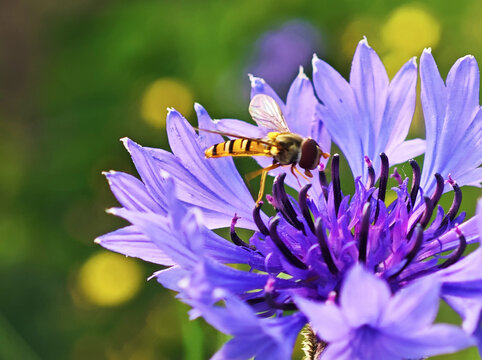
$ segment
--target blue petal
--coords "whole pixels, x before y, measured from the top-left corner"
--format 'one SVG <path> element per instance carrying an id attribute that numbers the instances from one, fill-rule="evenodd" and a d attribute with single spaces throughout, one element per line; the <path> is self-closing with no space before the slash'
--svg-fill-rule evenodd
<path id="1" fill-rule="evenodd" d="M 412 148 L 414 140 L 404 141 L 408 133 L 414 112 L 416 97 L 417 67 L 415 59 L 411 59 L 403 66 L 390 83 L 388 90 L 388 97 L 385 111 L 383 119 L 383 125 L 380 130 L 379 146 L 377 149 L 377 153 L 384 151 L 389 158 L 391 164 L 397 164 L 419 155 L 425 150 L 423 145 L 416 148 Z M 417 140 L 418 143 L 422 143 L 422 140 Z M 412 151 L 409 153 L 404 149 Z"/>
<path id="2" fill-rule="evenodd" d="M 391 294 L 388 284 L 383 280 L 370 273 L 360 265 L 355 265 L 348 273 L 342 286 L 340 298 L 340 304 L 344 315 L 349 323 L 353 327 L 358 327 L 366 324 L 371 325 L 375 325 L 386 306 L 390 298 Z"/>
<path id="3" fill-rule="evenodd" d="M 251 98 L 258 94 L 263 94 L 267 95 L 271 97 L 276 101 L 280 108 L 283 114 L 286 114 L 286 108 L 284 103 L 274 90 L 266 83 L 264 79 L 250 75 L 249 77 L 251 82 Z"/>
<path id="4" fill-rule="evenodd" d="M 375 51 L 370 47 L 364 38 L 358 45 L 353 59 L 350 77 L 350 84 L 353 90 L 358 107 L 359 113 L 359 123 L 364 125 L 362 128 L 362 140 L 364 147 L 364 154 L 370 155 L 375 153 L 375 142 L 382 128 L 383 119 L 388 90 L 388 76 L 384 67 Z"/>
<path id="5" fill-rule="evenodd" d="M 482 172 L 478 169 L 482 155 L 482 114 L 479 104 L 479 72 L 476 60 L 471 56 L 467 56 L 458 60 L 451 69 L 447 79 L 447 86 L 443 83 L 432 55 L 428 49 L 422 54 L 420 71 L 422 83 L 421 96 L 426 126 L 427 146 L 421 183 L 426 193 L 430 193 L 435 185 L 434 174 L 438 172 L 445 178 L 450 174 L 455 181 L 461 186 L 466 185 L 480 186 Z M 447 185 L 445 190 L 451 189 Z"/>
<path id="6" fill-rule="evenodd" d="M 94 241 L 109 250 L 123 254 L 127 256 L 139 258 L 143 260 L 162 265 L 169 266 L 174 264 L 173 260 L 168 256 L 137 228 L 134 226 L 128 226 L 99 237 Z"/>
<path id="7" fill-rule="evenodd" d="M 206 159 L 204 155 L 204 148 L 201 148 L 198 138 L 190 124 L 176 110 L 171 110 L 168 114 L 166 122 L 169 139 L 169 143 L 174 154 L 186 169 L 206 187 L 217 194 L 227 202 L 231 203 L 234 209 L 246 209 L 246 212 L 251 212 L 254 207 L 254 201 L 236 169 L 235 169 L 232 158 L 228 157 L 220 159 Z"/>
<path id="8" fill-rule="evenodd" d="M 329 65 L 315 56 L 313 59 L 313 81 L 316 92 L 323 104 L 319 106 L 319 112 L 322 120 L 333 140 L 340 148 L 343 152 L 355 177 L 364 174 L 363 165 L 360 159 L 363 159 L 363 144 L 359 134 L 363 133 L 356 118 L 357 105 L 353 91 L 349 84 Z"/>
<path id="9" fill-rule="evenodd" d="M 191 303 L 195 308 L 201 312 L 206 321 L 219 330 L 223 332 L 234 336 L 234 339 L 227 343 L 212 359 L 249 359 L 254 356 L 260 359 L 291 359 L 294 343 L 299 332 L 306 322 L 302 316 L 295 315 L 277 318 L 264 319 L 257 317 L 250 307 L 238 299 L 230 296 L 226 301 L 226 308 L 208 306 L 198 303 Z M 272 358 L 269 354 L 273 354 Z"/>
<path id="10" fill-rule="evenodd" d="M 381 330 L 394 336 L 403 336 L 407 333 L 412 333 L 430 327 L 436 317 L 439 305 L 439 298 L 440 284 L 436 278 L 423 278 L 425 279 L 413 283 L 395 294 L 395 296 L 391 299 L 380 320 L 379 326 Z"/>
<path id="11" fill-rule="evenodd" d="M 221 187 L 214 191 L 208 188 L 203 182 L 188 171 L 174 155 L 164 150 L 148 148 L 144 148 L 128 139 L 124 139 L 124 144 L 132 156 L 138 172 L 142 179 L 146 188 L 151 196 L 159 203 L 166 207 L 166 181 L 165 174 L 169 174 L 177 181 L 177 194 L 178 198 L 189 204 L 200 207 L 206 215 L 207 227 L 211 228 L 228 227 L 235 213 L 236 213 L 242 218 L 238 221 L 239 226 L 254 229 L 256 228 L 251 216 L 252 208 L 248 207 L 249 201 L 245 202 L 244 206 L 238 207 L 230 201 L 233 197 L 231 190 Z M 223 160 L 221 159 L 210 159 L 213 160 Z"/>
<path id="12" fill-rule="evenodd" d="M 420 332 L 411 333 L 407 333 L 402 337 L 385 336 L 382 340 L 386 348 L 399 355 L 399 359 L 408 359 L 423 358 L 436 355 L 455 352 L 474 345 L 474 341 L 459 328 L 455 326 L 443 324 L 437 324 Z"/>
<path id="13" fill-rule="evenodd" d="M 144 184 L 133 176 L 120 172 L 110 171 L 104 173 L 109 183 L 111 190 L 121 205 L 130 210 L 135 210 L 143 212 L 153 212 L 161 214 L 165 214 L 167 212 L 163 206 L 166 204 L 161 204 L 156 203 L 147 191 Z"/>
<path id="14" fill-rule="evenodd" d="M 295 302 L 302 313 L 307 317 L 312 328 L 319 337 L 327 342 L 341 341 L 347 337 L 351 330 L 350 326 L 347 322 L 342 312 L 339 307 L 333 304 L 325 304 L 316 302 L 300 297 L 296 297 Z"/>
<path id="15" fill-rule="evenodd" d="M 354 57 L 349 84 L 330 66 L 316 57 L 313 60 L 313 80 L 316 92 L 323 104 L 318 108 L 322 120 L 336 144 L 340 147 L 348 161 L 354 177 L 361 176 L 363 181 L 367 180 L 368 172 L 362 160 L 365 155 L 372 160 L 377 177 L 380 172 L 380 164 L 379 153 L 384 152 L 392 155 L 396 152 L 391 165 L 408 160 L 410 155 L 417 155 L 423 150 L 423 146 L 419 146 L 410 153 L 406 153 L 396 151 L 403 146 L 414 111 L 416 91 L 416 65 L 413 59 L 406 63 L 389 85 L 385 70 L 379 58 L 364 38 L 359 44 Z"/>

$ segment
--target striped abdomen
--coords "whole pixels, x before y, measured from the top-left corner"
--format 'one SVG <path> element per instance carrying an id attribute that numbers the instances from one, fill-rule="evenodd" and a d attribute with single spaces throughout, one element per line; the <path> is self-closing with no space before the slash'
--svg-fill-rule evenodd
<path id="1" fill-rule="evenodd" d="M 271 146 L 263 142 L 258 141 L 255 139 L 251 139 L 245 138 L 243 139 L 229 140 L 225 142 L 214 145 L 208 148 L 205 152 L 206 158 L 212 158 L 228 156 L 272 156 L 270 152 Z"/>

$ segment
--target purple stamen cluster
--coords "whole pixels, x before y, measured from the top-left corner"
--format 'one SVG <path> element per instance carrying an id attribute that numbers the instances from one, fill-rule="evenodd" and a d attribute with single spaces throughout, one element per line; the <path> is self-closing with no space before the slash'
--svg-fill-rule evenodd
<path id="1" fill-rule="evenodd" d="M 285 172 L 276 177 L 270 202 L 277 212 L 267 226 L 260 217 L 262 202 L 254 208 L 253 219 L 258 228 L 249 245 L 235 233 L 236 216 L 231 224 L 231 239 L 235 244 L 267 256 L 277 252 L 287 266 L 274 267 L 269 265 L 257 270 L 268 271 L 273 277 L 285 272 L 304 286 L 313 290 L 322 287 L 322 291 L 312 291 L 316 300 L 327 300 L 332 291 L 340 288 L 344 273 L 356 263 L 366 264 L 373 273 L 386 280 L 394 291 L 400 289 L 409 281 L 434 273 L 455 263 L 461 258 L 466 247 L 466 241 L 461 230 L 457 228 L 459 244 L 447 259 L 439 262 L 445 252 L 453 249 L 453 244 L 444 243 L 438 239 L 463 221 L 464 214 L 456 218 L 462 198 L 460 188 L 449 176 L 448 181 L 454 189 L 455 196 L 449 211 L 445 214 L 441 207 L 430 225 L 433 212 L 443 191 L 444 182 L 440 174 L 436 174 L 437 185 L 431 197 L 419 196 L 424 192 L 420 185 L 420 168 L 415 160 L 409 161 L 413 171 L 411 191 L 406 190 L 408 179 L 399 182 L 399 186 L 394 189 L 399 195 L 388 207 L 384 205 L 389 169 L 388 157 L 382 152 L 379 184 L 375 185 L 374 176 L 369 176 L 364 186 L 358 178 L 356 191 L 352 198 L 344 196 L 340 187 L 339 154 L 333 156 L 331 166 L 331 183 L 327 183 L 325 171 L 320 170 L 319 185 L 324 190 L 319 202 L 307 195 L 312 184 L 305 185 L 299 192 L 298 202 L 285 192 Z M 273 281 L 265 289 L 264 300 L 276 309 L 295 308 L 293 300 L 290 296 L 280 296 L 283 291 L 277 291 Z M 375 173 L 371 160 L 365 157 L 369 175 Z M 256 250 L 256 243 L 263 241 L 263 249 Z M 395 169 L 392 177 L 400 177 Z M 282 298 L 282 303 L 277 301 L 278 296 Z M 301 247 L 300 236 L 304 238 Z M 263 301 L 259 298 L 251 300 Z"/>

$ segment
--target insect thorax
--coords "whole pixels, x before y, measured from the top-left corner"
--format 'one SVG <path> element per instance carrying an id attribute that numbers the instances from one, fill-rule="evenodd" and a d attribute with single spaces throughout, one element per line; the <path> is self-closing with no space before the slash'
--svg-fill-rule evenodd
<path id="1" fill-rule="evenodd" d="M 299 160 L 301 155 L 301 145 L 303 138 L 297 134 L 289 133 L 281 133 L 273 139 L 277 146 L 272 148 L 271 152 L 275 160 L 282 165 L 296 164 Z"/>

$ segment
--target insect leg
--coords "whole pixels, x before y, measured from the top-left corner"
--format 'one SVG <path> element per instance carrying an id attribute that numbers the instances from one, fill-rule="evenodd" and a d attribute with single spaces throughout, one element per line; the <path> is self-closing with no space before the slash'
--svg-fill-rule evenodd
<path id="1" fill-rule="evenodd" d="M 267 167 L 262 169 L 260 184 L 260 190 L 259 188 L 258 198 L 256 202 L 256 204 L 259 204 L 263 197 L 265 184 L 266 177 L 268 172 L 279 167 L 281 165 L 277 163 L 275 164 L 273 164 Z"/>

